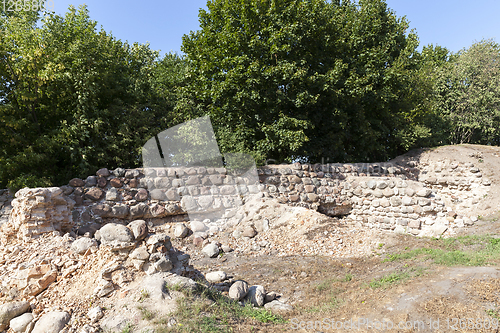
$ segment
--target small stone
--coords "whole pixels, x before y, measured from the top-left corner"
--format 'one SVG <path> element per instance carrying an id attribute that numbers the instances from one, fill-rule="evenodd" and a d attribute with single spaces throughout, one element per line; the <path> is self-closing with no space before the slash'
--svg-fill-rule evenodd
<path id="1" fill-rule="evenodd" d="M 65 312 L 54 311 L 45 314 L 37 321 L 32 332 L 30 333 L 59 333 L 65 326 L 69 321 L 71 317 L 69 313 Z"/>
<path id="2" fill-rule="evenodd" d="M 74 241 L 71 246 L 71 250 L 76 253 L 81 255 L 86 253 L 89 249 L 93 247 L 94 247 L 96 250 L 98 245 L 96 240 L 94 239 L 89 238 L 85 237 L 83 237 Z"/>
<path id="3" fill-rule="evenodd" d="M 240 280 L 234 282 L 231 286 L 229 290 L 229 297 L 234 300 L 239 301 L 241 300 L 247 295 L 248 291 L 248 283 L 244 281 Z"/>
<path id="4" fill-rule="evenodd" d="M 276 299 L 277 293 L 273 291 L 274 292 L 270 292 L 266 294 L 265 299 L 265 303 L 268 303 Z"/>
<path id="5" fill-rule="evenodd" d="M 124 177 L 126 170 L 122 168 L 116 168 L 113 172 L 113 174 L 117 177 Z"/>
<path id="6" fill-rule="evenodd" d="M 233 250 L 230 246 L 226 245 L 222 245 L 221 248 L 224 253 L 228 253 L 233 251 Z"/>
<path id="7" fill-rule="evenodd" d="M 159 260 L 154 263 L 154 264 L 156 271 L 161 272 L 165 272 L 169 271 L 173 268 L 173 264 L 172 263 L 168 257 L 162 256 Z"/>
<path id="8" fill-rule="evenodd" d="M 134 236 L 131 230 L 125 226 L 121 224 L 112 223 L 108 223 L 101 228 L 99 232 L 100 241 L 104 244 L 110 243 L 114 241 L 123 242 L 130 242 L 134 241 Z"/>
<path id="9" fill-rule="evenodd" d="M 135 220 L 131 222 L 126 226 L 132 231 L 132 232 L 136 240 L 141 240 L 145 238 L 148 234 L 148 227 L 146 221 L 142 220 Z"/>
<path id="10" fill-rule="evenodd" d="M 260 285 L 253 285 L 255 286 L 251 286 L 248 290 L 248 293 L 246 297 L 247 300 L 251 302 L 254 306 L 259 306 L 259 307 L 264 305 L 264 301 L 266 294 L 264 287 Z"/>
<path id="11" fill-rule="evenodd" d="M 69 185 L 73 187 L 81 187 L 85 185 L 85 183 L 82 179 L 76 178 L 74 178 L 69 181 Z"/>
<path id="12" fill-rule="evenodd" d="M 96 307 L 92 307 L 87 313 L 87 315 L 92 322 L 94 323 L 96 322 L 104 316 L 104 314 L 103 309 L 99 306 L 94 306 Z"/>
<path id="13" fill-rule="evenodd" d="M 420 197 L 427 197 L 433 192 L 429 189 L 423 188 L 425 189 L 422 189 L 418 191 L 417 191 L 416 195 Z"/>
<path id="14" fill-rule="evenodd" d="M 206 256 L 210 258 L 212 258 L 216 257 L 219 253 L 220 250 L 219 249 L 218 245 L 214 243 L 212 243 L 207 245 L 202 249 L 202 253 Z"/>
<path id="15" fill-rule="evenodd" d="M 125 173 L 125 178 L 130 179 L 138 177 L 140 174 L 139 170 L 133 169 L 129 170 L 128 169 Z"/>
<path id="16" fill-rule="evenodd" d="M 92 188 L 85 194 L 85 196 L 86 198 L 94 201 L 97 201 L 101 199 L 104 193 L 102 190 L 96 187 Z"/>
<path id="17" fill-rule="evenodd" d="M 248 226 L 243 229 L 243 231 L 242 236 L 251 238 L 255 237 L 257 233 L 255 229 L 253 227 L 249 226 Z"/>
<path id="18" fill-rule="evenodd" d="M 107 184 L 107 179 L 103 177 L 99 177 L 97 181 L 97 186 L 103 188 L 105 188 Z"/>
<path id="19" fill-rule="evenodd" d="M 174 237 L 179 238 L 184 238 L 188 235 L 189 231 L 189 230 L 182 222 L 181 224 L 177 224 L 174 228 Z"/>
<path id="20" fill-rule="evenodd" d="M 119 201 L 120 199 L 119 193 L 118 192 L 116 188 L 110 188 L 106 193 L 105 199 L 108 201 Z"/>
<path id="21" fill-rule="evenodd" d="M 133 250 L 129 255 L 130 258 L 133 259 L 141 260 L 145 260 L 149 259 L 149 255 L 150 256 L 145 246 L 141 246 Z"/>
<path id="22" fill-rule="evenodd" d="M 18 302 L 13 302 L 7 303 L 0 305 L 0 330 L 4 330 L 8 327 L 10 320 L 14 318 L 19 316 L 27 311 L 30 307 L 30 303 L 25 301 Z"/>
<path id="23" fill-rule="evenodd" d="M 18 333 L 25 332 L 26 328 L 34 318 L 32 313 L 25 313 L 20 316 L 13 318 L 10 322 L 9 326 L 14 332 Z"/>
<path id="24" fill-rule="evenodd" d="M 221 271 L 214 271 L 216 272 L 211 272 L 206 274 L 205 276 L 206 280 L 210 283 L 219 283 L 223 281 L 227 278 L 227 274 L 225 272 Z"/>
<path id="25" fill-rule="evenodd" d="M 92 187 L 97 185 L 97 178 L 94 176 L 88 176 L 85 181 L 85 186 L 88 187 Z"/>
<path id="26" fill-rule="evenodd" d="M 203 222 L 197 221 L 191 221 L 190 224 L 190 229 L 191 229 L 193 233 L 200 232 L 204 232 L 208 230 L 209 229 Z"/>
<path id="27" fill-rule="evenodd" d="M 103 169 L 99 169 L 96 173 L 96 175 L 102 177 L 106 177 L 110 176 L 110 173 L 108 169 L 106 168 L 101 168 Z"/>
<path id="28" fill-rule="evenodd" d="M 274 300 L 264 305 L 264 308 L 271 311 L 276 312 L 283 312 L 292 311 L 293 309 L 293 307 L 291 305 L 283 303 L 278 300 Z"/>
<path id="29" fill-rule="evenodd" d="M 140 201 L 138 202 L 146 201 L 148 198 L 148 191 L 145 189 L 139 189 L 135 196 L 135 200 Z"/>
<path id="30" fill-rule="evenodd" d="M 106 280 L 102 280 L 98 287 L 97 286 L 94 290 L 94 294 L 99 298 L 105 297 L 106 296 L 110 294 L 114 291 L 114 284 L 110 281 Z"/>
<path id="31" fill-rule="evenodd" d="M 119 178 L 112 178 L 110 181 L 110 185 L 115 188 L 119 188 L 122 187 L 123 183 L 122 182 Z"/>

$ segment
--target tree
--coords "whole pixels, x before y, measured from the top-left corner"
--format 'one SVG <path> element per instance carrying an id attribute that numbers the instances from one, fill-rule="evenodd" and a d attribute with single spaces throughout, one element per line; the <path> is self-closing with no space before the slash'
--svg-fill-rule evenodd
<path id="1" fill-rule="evenodd" d="M 482 40 L 459 52 L 448 64 L 445 70 L 440 72 L 439 79 L 436 84 L 437 100 L 436 108 L 448 125 L 448 141 L 453 144 L 460 143 L 499 144 L 500 140 L 500 46 L 492 40 Z"/>
<path id="2" fill-rule="evenodd" d="M 64 17 L 52 14 L 41 17 L 36 13 L 19 13 L 1 18 L 0 52 L 1 62 L 0 71 L 0 186 L 17 187 L 42 185 L 62 185 L 72 178 L 93 174 L 100 167 L 135 167 L 141 164 L 141 146 L 153 135 L 169 126 L 168 114 L 174 107 L 170 96 L 159 96 L 164 73 L 163 64 L 158 62 L 158 52 L 152 50 L 146 45 L 124 43 L 104 31 L 96 29 L 96 22 L 91 20 L 86 7 L 82 6 L 77 10 L 71 6 Z"/>
<path id="3" fill-rule="evenodd" d="M 407 23 L 404 18 L 399 20 L 382 0 L 340 1 L 306 0 L 212 0 L 207 3 L 208 10 L 200 10 L 200 30 L 184 36 L 182 49 L 186 54 L 189 62 L 186 86 L 182 88 L 178 109 L 189 117 L 211 115 L 222 152 L 245 152 L 253 154 L 260 163 L 269 158 L 281 161 L 300 159 L 310 161 L 341 161 L 385 159 L 402 149 L 397 133 L 405 112 L 414 107 L 409 100 L 404 100 L 405 84 L 404 74 L 414 66 L 412 57 L 418 44 L 415 34 L 406 35 Z"/>
<path id="4" fill-rule="evenodd" d="M 443 118 L 440 112 L 436 108 L 437 100 L 436 85 L 441 74 L 446 71 L 447 65 L 454 57 L 447 49 L 438 45 L 435 46 L 431 44 L 423 47 L 422 52 L 416 52 L 414 56 L 414 68 L 406 71 L 405 99 L 414 108 L 408 107 L 409 112 L 403 113 L 403 121 L 398 130 L 398 136 L 403 147 L 407 150 L 414 148 L 425 147 L 429 147 L 443 144 L 447 142 L 447 136 L 448 124 Z"/>

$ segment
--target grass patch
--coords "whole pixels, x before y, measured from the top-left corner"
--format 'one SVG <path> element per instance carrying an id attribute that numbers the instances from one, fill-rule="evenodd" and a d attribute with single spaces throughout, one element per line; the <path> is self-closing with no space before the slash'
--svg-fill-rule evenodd
<path id="1" fill-rule="evenodd" d="M 487 311 L 486 309 L 486 312 L 489 316 L 494 318 L 500 320 L 500 315 L 497 310 L 492 309 L 488 309 Z"/>
<path id="2" fill-rule="evenodd" d="M 288 322 L 279 315 L 275 314 L 268 310 L 252 307 L 250 303 L 242 306 L 236 302 L 231 300 L 214 290 L 200 285 L 196 291 L 185 293 L 185 296 L 177 300 L 177 310 L 173 315 L 178 322 L 176 326 L 168 328 L 164 327 L 159 329 L 159 333 L 166 332 L 195 332 L 199 333 L 212 332 L 233 332 L 233 327 L 238 324 L 250 324 L 254 325 L 260 323 L 282 324 Z"/>
<path id="3" fill-rule="evenodd" d="M 326 313 L 336 309 L 344 302 L 343 300 L 337 297 L 332 294 L 330 298 L 325 302 L 317 306 L 313 306 L 305 309 L 305 312 L 310 313 Z"/>
<path id="4" fill-rule="evenodd" d="M 137 309 L 140 310 L 142 319 L 145 320 L 151 320 L 154 316 L 153 312 L 152 312 L 146 308 L 142 306 L 138 306 Z"/>
<path id="5" fill-rule="evenodd" d="M 145 300 L 150 296 L 148 291 L 143 289 L 140 292 L 140 296 L 138 300 L 138 302 L 142 303 Z"/>
<path id="6" fill-rule="evenodd" d="M 403 282 L 412 278 L 418 276 L 422 275 L 424 269 L 412 269 L 399 272 L 395 272 L 377 279 L 373 279 L 368 285 L 370 288 L 374 289 L 381 288 L 385 289 L 391 287 L 396 284 Z"/>
<path id="7" fill-rule="evenodd" d="M 384 261 L 413 260 L 431 260 L 437 264 L 448 266 L 464 265 L 465 266 L 480 266 L 493 263 L 493 261 L 500 259 L 500 240 L 491 236 L 464 236 L 444 239 L 438 239 L 434 240 L 436 247 L 428 247 L 410 250 L 402 253 L 393 254 L 389 254 Z"/>
<path id="8" fill-rule="evenodd" d="M 130 323 L 127 323 L 125 327 L 121 330 L 121 333 L 132 333 L 134 325 Z"/>
<path id="9" fill-rule="evenodd" d="M 314 290 L 320 292 L 331 289 L 333 284 L 336 282 L 349 282 L 353 280 L 354 275 L 349 273 L 345 273 L 347 274 L 344 277 L 339 279 L 337 278 L 326 279 L 314 287 Z"/>

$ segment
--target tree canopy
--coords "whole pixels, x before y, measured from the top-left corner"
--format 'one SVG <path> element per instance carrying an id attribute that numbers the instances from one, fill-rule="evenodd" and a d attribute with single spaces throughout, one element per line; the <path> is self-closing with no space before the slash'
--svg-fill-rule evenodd
<path id="1" fill-rule="evenodd" d="M 104 31 L 96 29 L 96 22 L 91 20 L 86 7 L 70 8 L 64 17 L 53 14 L 41 16 L 37 13 L 20 12 L 1 16 L 0 56 L 2 60 L 0 68 L 0 186 L 20 187 L 26 185 L 42 185 L 61 184 L 72 177 L 93 174 L 99 167 L 139 166 L 141 147 L 151 136 L 169 126 L 168 121 L 169 110 L 173 109 L 172 97 L 163 91 L 176 80 L 170 68 L 183 61 L 174 55 L 158 61 L 158 52 L 152 50 L 146 45 L 124 43 Z"/>
<path id="2" fill-rule="evenodd" d="M 0 13 L 0 187 L 10 187 L 62 185 L 72 178 L 94 174 L 99 167 L 138 167 L 142 163 L 142 147 L 151 138 L 168 128 L 198 117 L 210 116 L 221 153 L 250 153 L 260 165 L 267 161 L 348 162 L 383 161 L 416 147 L 468 142 L 498 145 L 500 140 L 500 46 L 492 40 L 483 40 L 455 54 L 440 45 L 426 45 L 418 52 L 419 41 L 415 31 L 409 31 L 405 17 L 397 17 L 383 0 L 208 0 L 206 10 L 199 10 L 200 30 L 184 35 L 182 49 L 185 55 L 169 54 L 162 56 L 147 45 L 123 42 L 101 28 L 91 19 L 86 7 L 70 8 L 64 16 L 28 11 Z M 187 137 L 203 144 L 203 134 Z"/>
<path id="3" fill-rule="evenodd" d="M 232 0 L 214 0 L 207 3 L 208 11 L 200 10 L 200 30 L 184 36 L 182 49 L 189 60 L 189 82 L 182 96 L 194 102 L 197 112 L 212 116 L 222 151 L 243 151 L 252 153 L 258 159 L 270 158 L 282 161 L 290 161 L 297 158 L 312 161 L 328 160 L 333 161 L 385 159 L 400 148 L 397 126 L 401 124 L 403 114 L 412 108 L 412 104 L 405 100 L 405 72 L 414 67 L 412 57 L 418 44 L 416 36 L 407 32 L 408 25 L 405 19 L 398 19 L 382 0 L 345 1 L 257 0 L 246 1 Z"/>

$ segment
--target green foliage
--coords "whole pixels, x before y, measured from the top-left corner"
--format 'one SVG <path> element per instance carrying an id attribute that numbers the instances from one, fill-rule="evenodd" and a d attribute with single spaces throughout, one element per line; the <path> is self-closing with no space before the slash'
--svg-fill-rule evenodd
<path id="1" fill-rule="evenodd" d="M 395 272 L 388 275 L 383 276 L 378 279 L 374 279 L 368 284 L 372 289 L 381 288 L 385 289 L 394 285 L 405 281 L 413 277 L 418 276 L 422 274 L 422 269 L 410 269 L 399 272 Z"/>
<path id="2" fill-rule="evenodd" d="M 500 45 L 492 40 L 482 40 L 461 51 L 439 72 L 434 90 L 437 95 L 436 102 L 436 109 L 447 124 L 446 130 L 449 143 L 453 144 L 462 143 L 473 143 L 498 145 L 500 141 Z"/>
<path id="3" fill-rule="evenodd" d="M 403 113 L 411 109 L 412 103 L 404 95 L 406 73 L 413 66 L 412 57 L 418 42 L 413 32 L 406 36 L 407 22 L 403 19 L 398 19 L 382 0 L 367 0 L 356 2 L 315 0 L 309 1 L 272 0 L 260 1 L 212 0 L 207 3 L 208 10 L 200 10 L 200 30 L 184 36 L 182 49 L 187 55 L 189 62 L 186 85 L 180 91 L 180 101 L 176 109 L 188 116 L 210 114 L 222 152 L 244 152 L 252 154 L 260 164 L 267 159 L 288 162 L 295 159 L 312 161 L 384 160 L 402 147 L 396 129 L 403 121 Z"/>
<path id="4" fill-rule="evenodd" d="M 400 253 L 392 254 L 388 254 L 386 261 L 395 261 L 412 259 L 431 260 L 437 264 L 449 266 L 463 265 L 468 266 L 479 266 L 487 264 L 500 259 L 500 240 L 490 236 L 486 237 L 468 236 L 467 237 L 449 238 L 441 240 L 436 240 L 437 247 L 430 247 L 420 248 Z"/>
<path id="5" fill-rule="evenodd" d="M 235 322 L 239 323 L 256 321 L 267 324 L 266 326 L 282 324 L 286 323 L 285 319 L 279 315 L 275 314 L 268 310 L 254 307 L 248 303 L 242 306 L 239 303 L 229 299 L 213 289 L 207 288 L 203 286 L 199 286 L 195 292 L 189 292 L 183 297 L 177 300 L 177 309 L 174 314 L 178 322 L 176 326 L 168 328 L 158 328 L 158 332 L 233 332 L 232 328 Z"/>
<path id="6" fill-rule="evenodd" d="M 183 60 L 175 55 L 169 55 L 158 61 L 158 52 L 150 50 L 149 45 L 131 44 L 121 42 L 103 30 L 98 31 L 86 8 L 82 6 L 77 10 L 73 7 L 63 16 L 22 12 L 7 16 L 0 16 L 0 27 L 3 32 L 0 38 L 0 136 L 0 188 L 8 184 L 16 189 L 20 186 L 36 186 L 35 177 L 44 179 L 44 184 L 61 185 L 73 177 L 83 177 L 93 173 L 100 167 L 136 167 L 141 165 L 141 147 L 149 137 L 168 127 L 172 119 L 166 116 L 173 108 L 172 86 L 178 84 L 183 76 Z"/>

